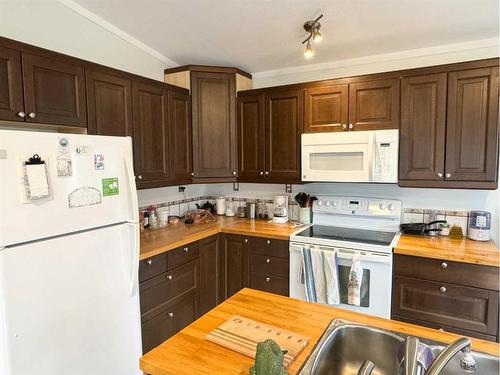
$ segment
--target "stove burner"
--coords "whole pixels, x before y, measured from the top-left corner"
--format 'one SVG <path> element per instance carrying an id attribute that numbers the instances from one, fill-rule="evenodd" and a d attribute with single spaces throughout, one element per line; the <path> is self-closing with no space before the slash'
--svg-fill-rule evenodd
<path id="1" fill-rule="evenodd" d="M 389 246 L 397 233 L 395 232 L 388 232 L 368 230 L 350 228 L 314 225 L 295 235 L 301 237 L 318 238 L 330 240 L 363 243 L 375 245 Z"/>

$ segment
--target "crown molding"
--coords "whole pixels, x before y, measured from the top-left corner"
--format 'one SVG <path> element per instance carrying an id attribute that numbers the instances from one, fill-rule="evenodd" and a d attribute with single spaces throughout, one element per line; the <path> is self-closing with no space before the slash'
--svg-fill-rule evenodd
<path id="1" fill-rule="evenodd" d="M 179 64 L 165 56 L 153 48 L 147 45 L 116 26 L 109 22 L 72 0 L 58 0 L 58 2 L 94 23 L 129 43 L 140 49 L 151 56 L 161 61 L 171 67 L 178 66 Z"/>
<path id="2" fill-rule="evenodd" d="M 423 48 L 401 51 L 390 53 L 373 55 L 350 59 L 337 60 L 321 63 L 304 65 L 258 72 L 252 72 L 253 79 L 259 79 L 294 74 L 307 73 L 349 67 L 395 61 L 406 60 L 425 57 L 472 51 L 476 50 L 487 49 L 494 50 L 494 56 L 487 57 L 499 57 L 499 38 L 484 39 L 464 42 Z"/>

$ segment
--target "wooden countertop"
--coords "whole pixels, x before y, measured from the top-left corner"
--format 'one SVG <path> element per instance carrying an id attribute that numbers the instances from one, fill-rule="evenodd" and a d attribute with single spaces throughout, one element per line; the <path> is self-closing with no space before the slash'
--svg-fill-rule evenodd
<path id="1" fill-rule="evenodd" d="M 448 343 L 456 339 L 457 335 L 410 324 L 383 319 L 323 305 L 310 303 L 250 289 L 244 289 L 239 292 L 145 355 L 140 360 L 140 370 L 152 375 L 162 375 L 233 374 L 247 374 L 255 360 L 206 340 L 205 335 L 234 315 L 239 315 L 291 331 L 310 338 L 308 345 L 291 365 L 289 369 L 290 374 L 296 374 L 331 321 L 336 318 L 362 323 L 377 327 Z M 500 346 L 495 343 L 476 339 L 472 339 L 473 350 L 484 352 L 499 356 Z"/>
<path id="2" fill-rule="evenodd" d="M 483 242 L 479 241 L 474 241 L 466 238 L 459 240 L 453 240 L 443 236 L 434 236 L 402 235 L 397 244 L 394 250 L 395 254 L 407 255 L 466 263 L 500 267 L 500 254 L 499 250 L 492 241 Z"/>
<path id="3" fill-rule="evenodd" d="M 153 230 L 146 230 L 141 233 L 141 239 L 140 260 L 144 259 L 176 248 L 201 239 L 220 233 L 224 233 L 244 235 L 270 238 L 282 240 L 289 240 L 290 235 L 307 227 L 303 225 L 299 227 L 290 222 L 285 224 L 277 224 L 263 220 L 253 220 L 231 217 L 217 217 L 217 221 L 212 223 L 187 225 L 181 222 L 177 224 L 172 224 L 165 228 Z"/>

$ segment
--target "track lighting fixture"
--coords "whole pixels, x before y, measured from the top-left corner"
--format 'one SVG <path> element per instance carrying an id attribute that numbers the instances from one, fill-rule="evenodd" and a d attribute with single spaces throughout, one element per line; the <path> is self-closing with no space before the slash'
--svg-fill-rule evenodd
<path id="1" fill-rule="evenodd" d="M 321 25 L 318 21 L 324 16 L 322 14 L 314 20 L 307 21 L 303 26 L 305 30 L 310 35 L 301 43 L 307 45 L 304 51 L 304 55 L 307 59 L 311 58 L 314 54 L 311 44 L 311 40 L 316 43 L 321 41 L 322 35 L 320 31 Z"/>

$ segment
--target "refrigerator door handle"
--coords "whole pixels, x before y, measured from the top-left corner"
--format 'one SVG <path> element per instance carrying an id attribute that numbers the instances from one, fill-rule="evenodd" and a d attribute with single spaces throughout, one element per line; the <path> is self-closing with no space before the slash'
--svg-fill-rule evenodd
<path id="1" fill-rule="evenodd" d="M 124 156 L 127 175 L 128 185 L 129 183 L 129 188 L 130 200 L 132 204 L 132 216 L 131 221 L 135 223 L 139 222 L 138 204 L 137 189 L 136 191 L 135 177 L 133 167 L 133 162 L 130 153 L 126 152 Z"/>
<path id="2" fill-rule="evenodd" d="M 131 223 L 127 224 L 132 227 L 132 231 L 133 239 L 131 242 L 133 247 L 130 253 L 131 258 L 130 261 L 130 268 L 131 266 L 130 272 L 129 291 L 131 298 L 135 294 L 136 286 L 138 282 L 139 261 L 140 251 L 140 239 L 139 228 L 138 224 Z"/>

